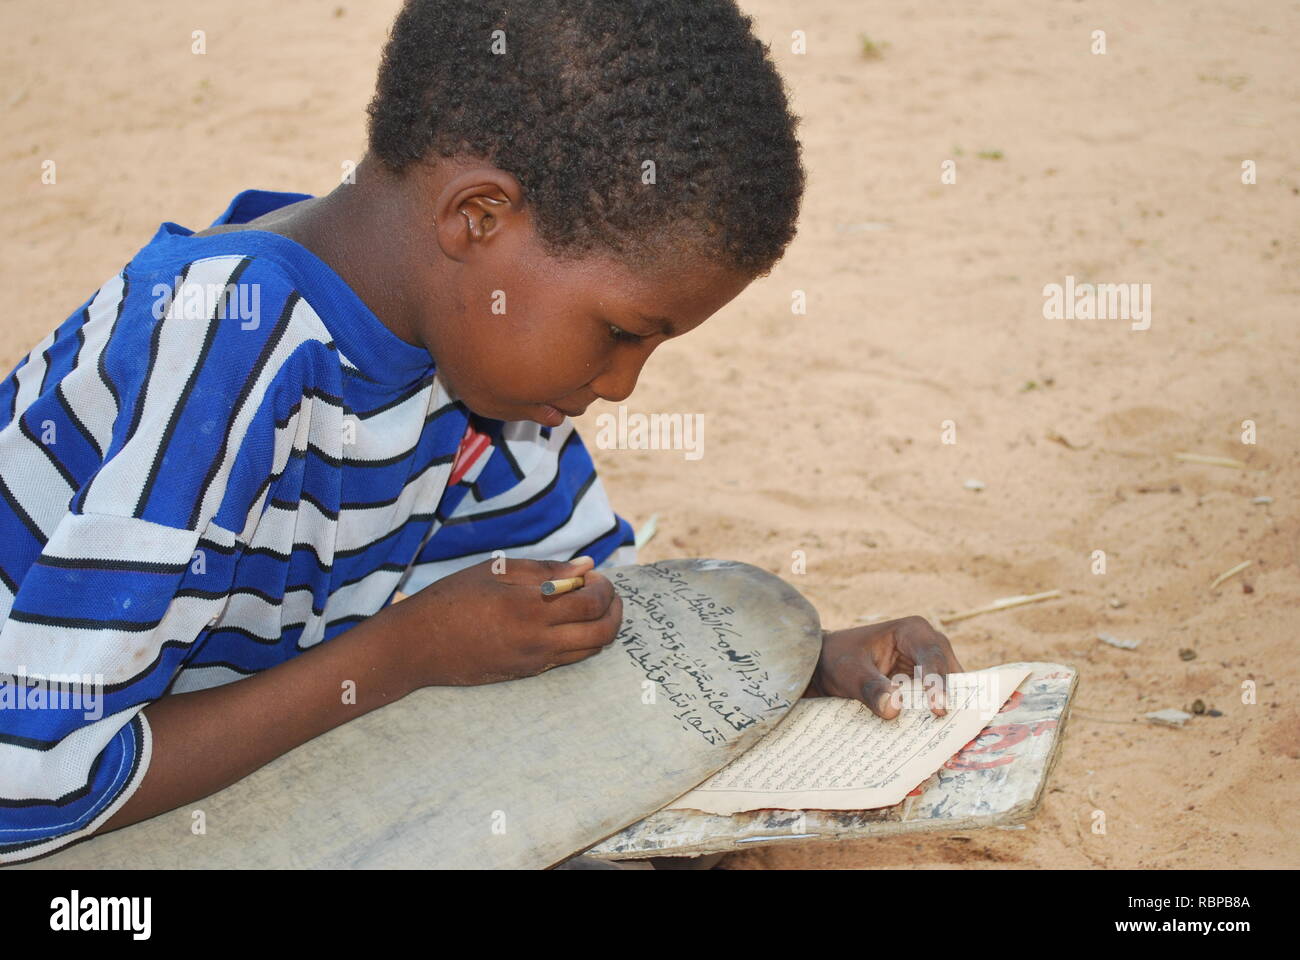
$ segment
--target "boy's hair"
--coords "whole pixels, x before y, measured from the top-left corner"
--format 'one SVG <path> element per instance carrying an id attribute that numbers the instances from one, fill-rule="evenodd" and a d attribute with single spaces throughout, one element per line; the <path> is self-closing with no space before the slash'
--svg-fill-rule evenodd
<path id="1" fill-rule="evenodd" d="M 473 157 L 491 162 L 519 179 L 540 241 L 550 255 L 563 258 L 601 252 L 635 267 L 690 255 L 757 278 L 768 273 L 794 235 L 805 177 L 783 80 L 733 0 L 408 0 L 391 29 L 368 114 L 370 151 L 394 172 L 437 157 Z M 646 161 L 653 161 L 654 182 L 643 182 Z"/>

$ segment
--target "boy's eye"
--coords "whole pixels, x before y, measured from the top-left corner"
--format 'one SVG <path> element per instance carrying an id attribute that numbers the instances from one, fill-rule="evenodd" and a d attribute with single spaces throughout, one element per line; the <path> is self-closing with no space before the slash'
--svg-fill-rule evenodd
<path id="1" fill-rule="evenodd" d="M 634 334 L 620 328 L 612 324 L 607 324 L 610 334 L 612 340 L 623 342 L 637 341 L 642 339 L 640 335 Z"/>

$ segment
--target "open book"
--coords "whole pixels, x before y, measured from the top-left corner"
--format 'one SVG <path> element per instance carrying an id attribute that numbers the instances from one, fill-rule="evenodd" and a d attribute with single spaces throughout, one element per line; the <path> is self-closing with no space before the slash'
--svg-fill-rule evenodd
<path id="1" fill-rule="evenodd" d="M 882 720 L 860 701 L 831 697 L 800 700 L 773 732 L 707 781 L 669 805 L 669 809 L 689 809 L 720 815 L 760 809 L 866 810 L 896 805 L 979 735 L 1031 672 L 1027 664 L 1015 664 L 946 677 L 947 715 L 937 717 L 928 706 L 927 691 L 917 679 L 902 683 L 896 696 L 902 712 L 893 720 Z"/>
<path id="2" fill-rule="evenodd" d="M 1037 812 L 1060 747 L 1079 673 L 1066 664 L 1047 662 L 1007 664 L 1030 672 L 992 720 L 964 743 L 965 732 L 952 731 L 942 742 L 942 751 L 952 754 L 901 800 L 888 806 L 856 809 L 829 808 L 842 784 L 825 784 L 808 777 L 789 785 L 776 781 L 772 807 L 725 814 L 674 808 L 690 797 L 701 805 L 709 805 L 700 787 L 588 850 L 588 855 L 601 859 L 622 860 L 661 856 L 693 856 L 775 845 L 834 842 L 930 831 L 952 832 L 992 827 L 1017 829 Z M 866 707 L 851 701 L 822 698 L 799 702 L 774 730 L 734 762 L 733 767 L 757 751 L 771 749 L 779 737 L 791 737 L 798 716 L 812 710 L 811 719 L 821 718 L 827 733 L 853 744 L 845 730 L 878 728 L 901 743 L 909 718 L 905 715 L 889 722 L 879 721 Z M 894 783 L 885 785 L 885 796 L 897 796 L 914 773 L 904 776 L 896 762 Z M 816 804 L 800 809 L 793 792 L 813 793 Z M 797 756 L 783 762 L 793 772 L 809 765 Z M 743 806 L 764 801 L 742 789 Z M 853 719 L 849 722 L 828 722 L 840 710 Z M 910 722 L 932 724 L 922 715 L 913 715 Z M 798 791 L 782 791 L 786 785 L 798 786 Z"/>

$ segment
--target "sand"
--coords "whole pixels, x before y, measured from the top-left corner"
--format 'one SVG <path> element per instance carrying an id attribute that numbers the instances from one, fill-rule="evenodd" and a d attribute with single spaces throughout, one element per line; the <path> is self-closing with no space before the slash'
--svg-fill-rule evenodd
<path id="1" fill-rule="evenodd" d="M 758 851 L 730 858 L 729 868 L 1300 866 L 1300 841 L 1289 820 L 1297 793 L 1300 717 L 1295 701 L 1300 552 L 1296 295 L 1300 286 L 1300 99 L 1291 40 L 1300 25 L 1295 4 L 1020 4 L 1007 0 L 869 9 L 846 3 L 746 0 L 791 87 L 811 178 L 799 235 L 782 264 L 697 331 L 663 347 L 648 365 L 628 410 L 705 415 L 705 455 L 689 461 L 681 451 L 593 449 L 616 508 L 638 525 L 657 513 L 660 529 L 643 558 L 700 555 L 744 560 L 783 574 L 817 605 L 828 627 L 973 607 L 1004 596 L 1060 588 L 1062 599 L 955 623 L 947 633 L 967 669 L 1013 660 L 1060 660 L 1082 671 L 1076 709 L 1041 813 L 1022 829 Z M 57 23 L 43 2 L 13 0 L 0 8 L 5 107 L 0 210 L 7 238 L 0 276 L 9 301 L 0 346 L 4 372 L 127 260 L 164 220 L 203 227 L 244 187 L 327 192 L 364 146 L 363 112 L 394 3 L 66 3 Z M 1134 331 L 1129 320 L 1045 320 L 1043 287 L 1067 280 L 1151 284 L 1151 328 Z M 1200 701 L 1223 716 L 1197 716 L 1182 730 L 1148 725 L 1143 712 Z M 1240 459 L 1246 470 L 1176 461 L 1179 451 Z M 1099 631 L 1141 642 L 1132 652 L 1097 642 Z M 1252 565 L 1216 590 L 1213 578 L 1244 560 Z M 861 57 L 861 32 L 883 46 L 878 60 Z M 806 31 L 807 54 L 790 52 L 791 31 Z M 192 54 L 192 30 L 205 30 L 206 54 Z M 807 314 L 791 314 L 794 290 L 806 292 Z M 1241 183 L 1243 160 L 1256 162 L 1257 183 Z M 57 184 L 41 184 L 44 161 L 56 162 Z M 943 161 L 955 161 L 956 184 L 940 183 Z M 1106 54 L 1090 53 L 1096 29 L 1106 30 Z M 598 404 L 578 424 L 594 439 Z M 1245 680 L 1257 683 L 1258 703 L 1241 702 Z M 1091 833 L 1094 810 L 1106 814 L 1106 834 Z M 795 550 L 806 554 L 806 573 L 791 572 Z M 1106 573 L 1092 572 L 1096 550 L 1106 551 Z M 1255 423 L 1255 443 L 1241 442 L 1245 420 Z"/>

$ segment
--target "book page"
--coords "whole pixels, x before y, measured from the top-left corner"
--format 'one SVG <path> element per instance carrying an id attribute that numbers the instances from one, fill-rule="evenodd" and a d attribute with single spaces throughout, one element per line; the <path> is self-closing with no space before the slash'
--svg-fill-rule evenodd
<path id="1" fill-rule="evenodd" d="M 947 676 L 947 715 L 935 716 L 926 704 L 925 690 L 916 679 L 901 686 L 903 711 L 893 720 L 881 720 L 861 701 L 831 697 L 800 700 L 773 732 L 707 781 L 668 806 L 724 815 L 765 808 L 862 810 L 895 805 L 971 741 L 975 739 L 1030 672 L 1029 667 L 995 667 L 981 671 Z"/>

